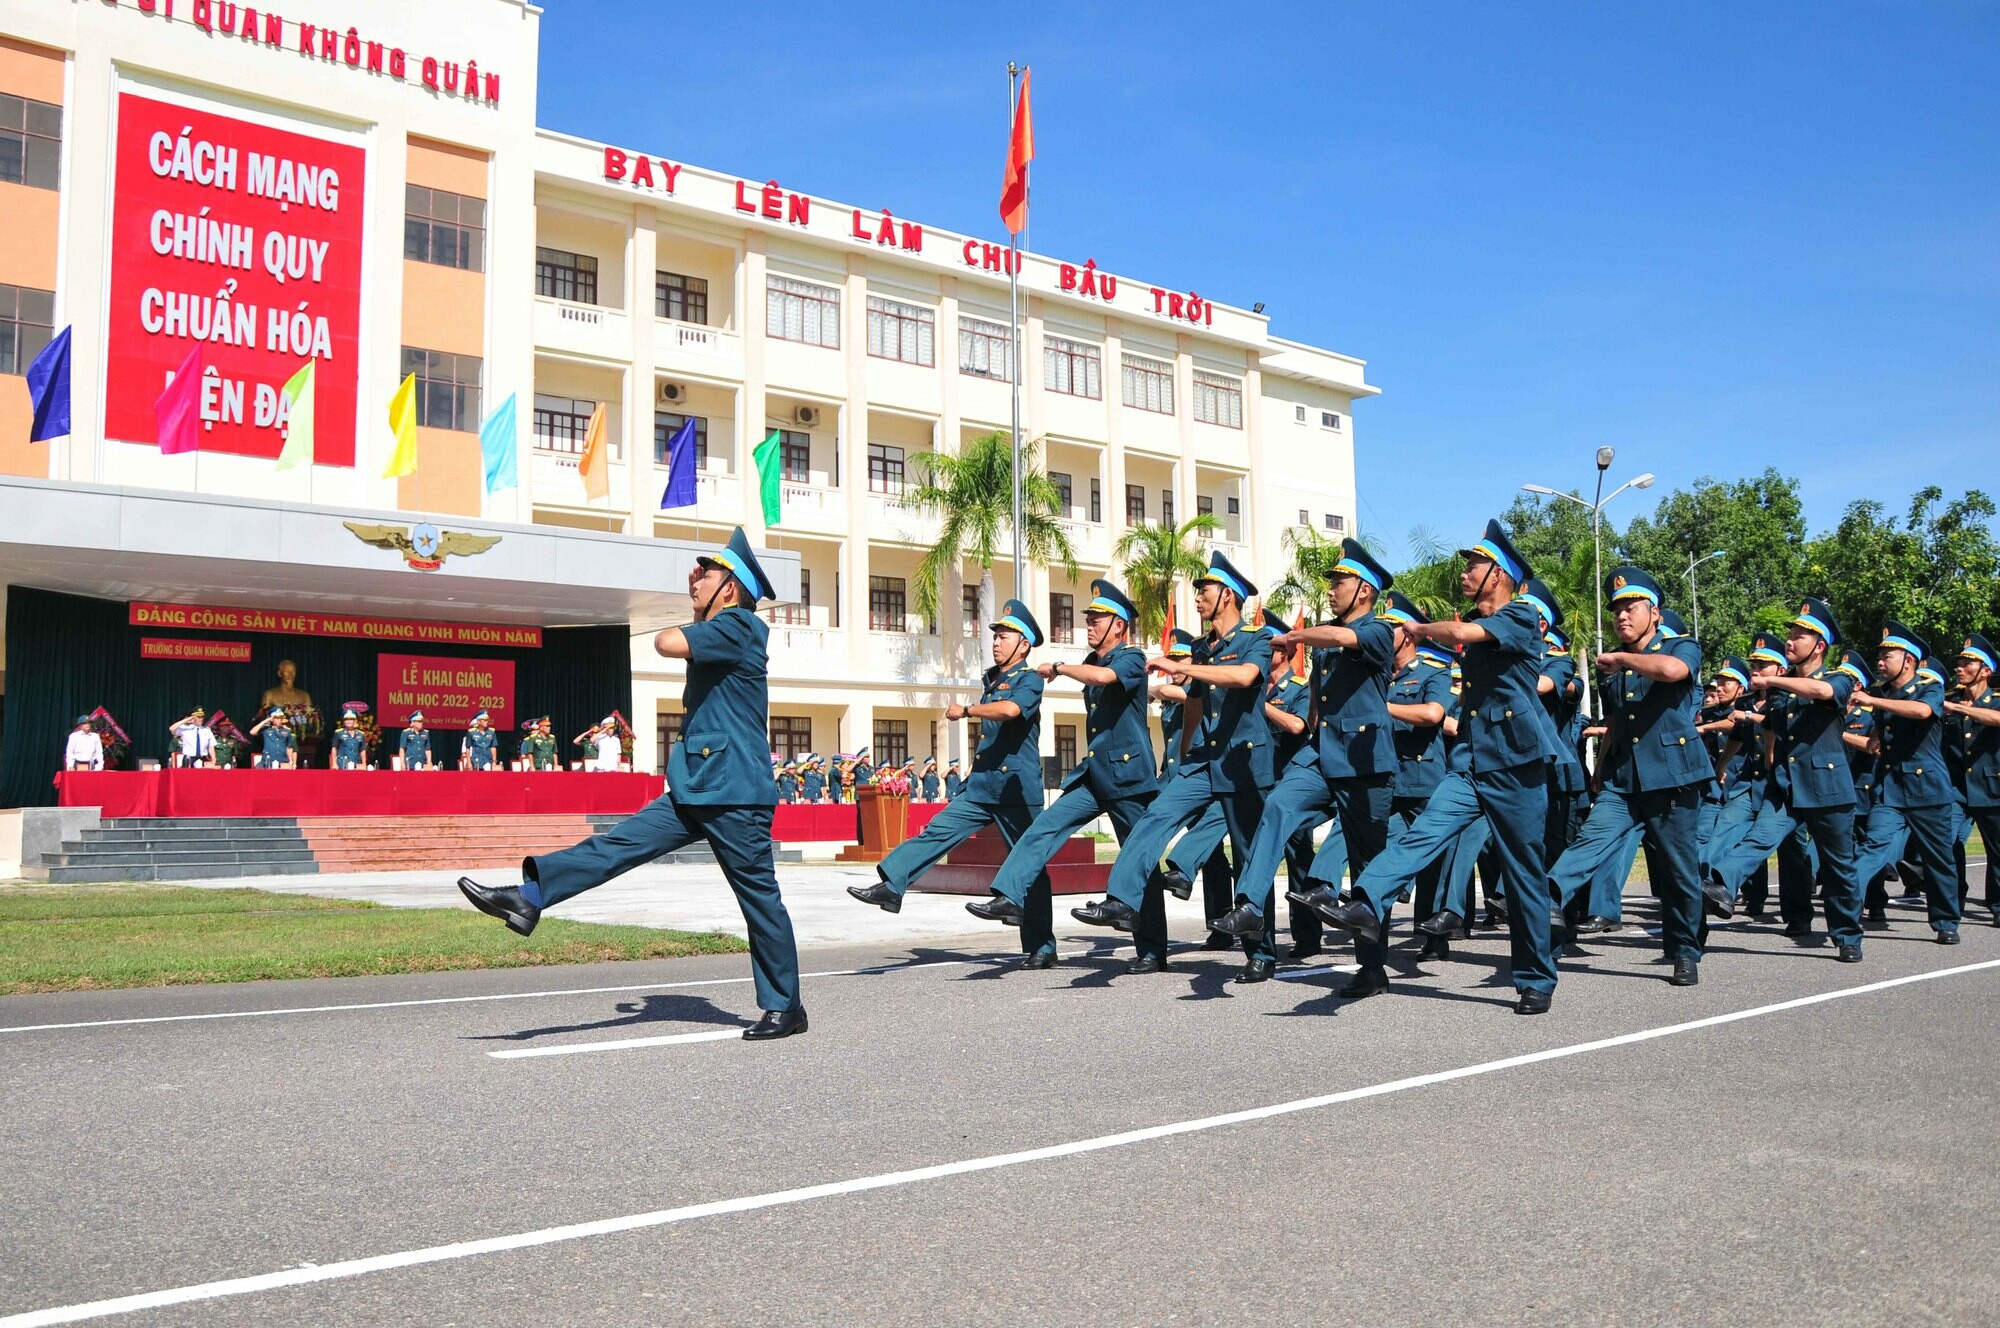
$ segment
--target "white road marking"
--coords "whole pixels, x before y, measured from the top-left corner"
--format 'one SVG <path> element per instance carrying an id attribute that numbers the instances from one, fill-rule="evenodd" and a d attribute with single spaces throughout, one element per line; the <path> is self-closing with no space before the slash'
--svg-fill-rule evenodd
<path id="1" fill-rule="evenodd" d="M 2000 960 L 1991 960 L 1807 996 L 1767 1005 L 1318 1096 L 1030 1149 L 786 1190 L 374 1256 L 32 1311 L 0 1318 L 0 1328 L 39 1328 L 195 1302 L 214 1300 L 621 1233 L 931 1181 L 1096 1152 L 1280 1117 L 1654 1040 L 1909 985 L 2000 968 Z"/>
<path id="2" fill-rule="evenodd" d="M 673 1045 L 731 1039 L 741 1040 L 744 1025 L 724 1030 L 598 1042 L 562 1044 L 545 1047 L 527 1048 L 487 1052 L 488 1056 L 497 1059 L 519 1059 Z"/>

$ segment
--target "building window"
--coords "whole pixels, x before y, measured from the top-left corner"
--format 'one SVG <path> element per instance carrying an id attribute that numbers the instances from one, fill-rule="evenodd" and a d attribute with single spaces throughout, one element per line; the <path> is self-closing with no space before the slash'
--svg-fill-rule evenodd
<path id="1" fill-rule="evenodd" d="M 668 443 L 691 417 L 671 412 L 655 412 L 654 439 L 656 464 L 667 465 Z M 697 474 L 708 470 L 708 421 L 702 417 L 693 417 L 694 464 Z"/>
<path id="2" fill-rule="evenodd" d="M 669 747 L 680 740 L 683 717 L 679 712 L 659 714 L 656 723 L 657 757 L 656 770 L 663 771 L 667 770 Z"/>
<path id="3" fill-rule="evenodd" d="M 801 586 L 799 599 L 796 604 L 775 605 L 765 611 L 766 621 L 776 624 L 796 626 L 810 625 L 811 581 L 809 569 L 801 568 Z"/>
<path id="4" fill-rule="evenodd" d="M 1058 724 L 1056 728 L 1056 764 L 1066 771 L 1074 767 L 1078 760 L 1078 734 L 1076 726 L 1072 724 Z"/>
<path id="5" fill-rule="evenodd" d="M 963 373 L 1011 382 L 1013 378 L 1012 333 L 1008 326 L 976 318 L 961 317 L 959 328 L 960 354 L 960 369 Z"/>
<path id="6" fill-rule="evenodd" d="M 706 279 L 661 270 L 656 272 L 655 304 L 657 318 L 703 325 L 708 324 L 708 283 Z"/>
<path id="7" fill-rule="evenodd" d="M 1045 387 L 1052 392 L 1101 400 L 1101 353 L 1097 346 L 1049 335 L 1044 342 L 1044 367 Z"/>
<path id="8" fill-rule="evenodd" d="M 1056 487 L 1059 497 L 1059 514 L 1063 517 L 1070 517 L 1072 510 L 1072 478 L 1069 474 L 1058 472 L 1049 472 L 1049 478 Z"/>
<path id="9" fill-rule="evenodd" d="M 1238 497 L 1234 496 L 1230 496 L 1226 498 L 1226 513 L 1231 516 L 1240 514 L 1240 501 Z"/>
<path id="10" fill-rule="evenodd" d="M 408 347 L 402 349 L 402 376 L 415 375 L 417 423 L 423 427 L 472 432 L 476 432 L 480 424 L 480 385 L 482 362 L 479 358 Z"/>
<path id="11" fill-rule="evenodd" d="M 534 398 L 533 415 L 534 446 L 542 450 L 578 455 L 582 450 L 590 421 L 598 402 L 537 393 Z"/>
<path id="12" fill-rule="evenodd" d="M 908 720 L 875 719 L 873 726 L 874 763 L 877 769 L 904 765 L 910 760 Z"/>
<path id="13" fill-rule="evenodd" d="M 536 251 L 536 292 L 539 296 L 590 305 L 598 304 L 598 263 L 595 257 L 539 246 Z"/>
<path id="14" fill-rule="evenodd" d="M 406 185 L 405 259 L 483 273 L 484 269 L 485 227 L 485 200 L 417 185 Z"/>
<path id="15" fill-rule="evenodd" d="M 1298 524 L 1302 526 L 1310 526 L 1310 515 L 1308 509 L 1300 509 L 1298 515 Z"/>
<path id="16" fill-rule="evenodd" d="M 62 108 L 56 105 L 0 93 L 0 181 L 53 190 L 59 189 L 62 125 Z"/>
<path id="17" fill-rule="evenodd" d="M 1173 491 L 1165 488 L 1162 493 L 1161 514 L 1161 521 L 1164 526 L 1171 528 L 1175 523 L 1175 507 Z"/>
<path id="18" fill-rule="evenodd" d="M 810 463 L 810 435 L 804 432 L 792 430 L 779 430 L 781 469 L 781 477 L 784 481 L 801 484 L 809 483 Z"/>
<path id="19" fill-rule="evenodd" d="M 1146 501 L 1143 486 L 1127 484 L 1126 489 L 1126 523 L 1131 526 L 1143 525 L 1146 519 Z"/>
<path id="20" fill-rule="evenodd" d="M 1094 523 L 1102 523 L 1102 496 L 1100 479 L 1093 476 L 1090 480 L 1089 495 L 1089 520 Z"/>
<path id="21" fill-rule="evenodd" d="M 1212 497 L 1207 495 L 1198 495 L 1197 502 L 1197 515 L 1212 515 L 1214 510 L 1214 501 Z"/>
<path id="22" fill-rule="evenodd" d="M 769 719 L 770 750 L 789 762 L 812 751 L 812 722 L 809 716 L 783 716 L 773 714 Z"/>
<path id="23" fill-rule="evenodd" d="M 54 292 L 0 284 L 0 374 L 22 375 L 52 338 Z"/>
<path id="24" fill-rule="evenodd" d="M 978 586 L 963 586 L 961 595 L 964 626 L 969 632 L 977 630 L 980 626 L 979 607 L 979 593 Z"/>
<path id="25" fill-rule="evenodd" d="M 868 449 L 869 491 L 890 494 L 902 494 L 905 481 L 905 451 L 902 447 L 871 443 Z"/>
<path id="26" fill-rule="evenodd" d="M 1320 416 L 1321 427 L 1328 430 L 1340 431 L 1342 427 L 1341 417 L 1337 412 L 1327 411 L 1321 411 Z"/>
<path id="27" fill-rule="evenodd" d="M 870 575 L 870 629 L 874 631 L 903 633 L 907 631 L 905 582 L 903 578 Z"/>
<path id="28" fill-rule="evenodd" d="M 1198 370 L 1193 374 L 1194 416 L 1197 421 L 1230 428 L 1242 429 L 1242 384 L 1238 379 Z"/>
<path id="29" fill-rule="evenodd" d="M 1326 530 L 1339 532 L 1344 530 L 1344 517 L 1330 513 L 1324 515 L 1324 526 Z"/>
<path id="30" fill-rule="evenodd" d="M 1127 354 L 1122 357 L 1122 380 L 1123 404 L 1129 407 L 1171 415 L 1174 410 L 1173 383 L 1173 366 L 1169 363 Z"/>
<path id="31" fill-rule="evenodd" d="M 1052 639 L 1058 642 L 1072 642 L 1075 638 L 1074 594 L 1051 592 L 1049 613 Z"/>
<path id="32" fill-rule="evenodd" d="M 1301 403 L 1294 406 L 1294 424 L 1303 425 L 1307 423 L 1307 407 Z"/>
<path id="33" fill-rule="evenodd" d="M 867 348 L 870 355 L 924 367 L 934 366 L 935 312 L 929 308 L 870 295 L 867 300 Z"/>
<path id="34" fill-rule="evenodd" d="M 840 293 L 838 289 L 773 274 L 767 276 L 767 334 L 772 338 L 837 349 L 840 344 Z"/>

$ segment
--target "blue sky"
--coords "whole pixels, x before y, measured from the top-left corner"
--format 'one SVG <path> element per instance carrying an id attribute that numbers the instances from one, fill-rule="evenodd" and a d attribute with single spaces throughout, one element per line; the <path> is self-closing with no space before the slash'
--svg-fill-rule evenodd
<path id="1" fill-rule="evenodd" d="M 1613 482 L 1650 469 L 1670 488 L 1778 467 L 1801 478 L 1812 529 L 1831 527 L 1851 499 L 1882 496 L 1895 511 L 1922 484 L 2000 491 L 2000 106 L 2000 5 L 1988 3 L 1729 5 L 1458 4 L 864 6 L 780 3 L 702 8 L 552 2 L 543 20 L 539 123 L 996 239 L 1009 58 L 1034 65 L 1037 138 L 1032 235 L 1035 250 L 1241 305 L 1266 301 L 1276 333 L 1363 357 L 1384 394 L 1356 411 L 1362 526 L 1397 548 L 1412 525 L 1452 538 L 1505 507 L 1522 481 L 1585 486 L 1600 442 L 1619 448 Z M 1611 509 L 1623 520 L 1655 500 L 1634 492 Z"/>

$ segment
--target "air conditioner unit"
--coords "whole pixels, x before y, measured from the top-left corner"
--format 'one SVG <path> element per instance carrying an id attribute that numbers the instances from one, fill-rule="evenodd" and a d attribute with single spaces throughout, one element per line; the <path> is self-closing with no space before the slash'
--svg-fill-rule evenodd
<path id="1" fill-rule="evenodd" d="M 797 424 L 808 427 L 816 426 L 820 421 L 820 407 L 803 403 L 796 408 L 795 417 Z"/>
<path id="2" fill-rule="evenodd" d="M 681 384 L 670 382 L 661 382 L 659 386 L 659 398 L 661 402 L 670 404 L 685 402 L 687 395 L 687 388 Z"/>

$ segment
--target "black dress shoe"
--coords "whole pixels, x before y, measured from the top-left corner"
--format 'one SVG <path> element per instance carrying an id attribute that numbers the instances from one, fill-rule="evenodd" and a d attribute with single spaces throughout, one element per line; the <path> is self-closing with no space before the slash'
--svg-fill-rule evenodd
<path id="1" fill-rule="evenodd" d="M 1941 945 L 1957 945 L 1961 943 L 1961 939 L 1957 929 L 1951 930 L 1939 930 L 1934 933 L 1934 942 Z"/>
<path id="2" fill-rule="evenodd" d="M 771 1040 L 805 1033 L 808 1029 L 808 1019 L 804 1007 L 782 1011 L 765 1011 L 758 1022 L 743 1032 L 743 1040 Z"/>
<path id="3" fill-rule="evenodd" d="M 1360 999 L 1387 993 L 1391 987 L 1386 972 L 1383 968 L 1363 966 L 1349 982 L 1337 991 L 1337 995 L 1344 999 Z"/>
<path id="4" fill-rule="evenodd" d="M 1699 985 L 1699 964 L 1694 958 L 1682 957 L 1674 960 L 1673 972 L 1669 979 L 1670 985 L 1681 986 Z"/>
<path id="5" fill-rule="evenodd" d="M 847 887 L 847 893 L 860 902 L 880 907 L 883 911 L 893 914 L 899 913 L 902 905 L 902 896 L 889 888 L 886 882 L 879 881 L 867 887 Z"/>
<path id="6" fill-rule="evenodd" d="M 1261 935 L 1266 929 L 1266 923 L 1263 915 L 1250 909 L 1247 903 L 1236 907 L 1219 917 L 1210 920 L 1209 925 L 1213 932 L 1239 938 Z"/>
<path id="7" fill-rule="evenodd" d="M 1760 919 L 1765 916 L 1767 906 L 1761 901 L 1750 903 L 1746 910 L 1748 916 L 1754 919 Z"/>
<path id="8" fill-rule="evenodd" d="M 1735 909 L 1735 903 L 1724 885 L 1717 880 L 1711 880 L 1703 884 L 1704 909 L 1710 916 L 1725 919 L 1733 917 Z"/>
<path id="9" fill-rule="evenodd" d="M 1507 926 L 1509 919 L 1509 910 L 1504 898 L 1490 898 L 1487 902 L 1485 917 L 1485 925 L 1491 927 Z"/>
<path id="10" fill-rule="evenodd" d="M 1365 900 L 1358 899 L 1322 912 L 1316 906 L 1314 911 L 1329 925 L 1349 932 L 1363 939 L 1375 939 L 1381 934 L 1381 921 Z"/>
<path id="11" fill-rule="evenodd" d="M 1576 935 L 1602 934 L 1616 932 L 1622 929 L 1622 922 L 1597 915 L 1589 915 L 1576 924 L 1573 930 Z"/>
<path id="12" fill-rule="evenodd" d="M 1521 990 L 1514 1012 L 1520 1015 L 1537 1015 L 1547 1013 L 1551 1007 L 1552 997 L 1550 993 L 1537 990 Z"/>
<path id="13" fill-rule="evenodd" d="M 1228 951 L 1236 949 L 1239 943 L 1235 937 L 1219 932 L 1211 931 L 1200 945 L 1200 949 L 1204 951 Z"/>
<path id="14" fill-rule="evenodd" d="M 1813 934 L 1813 927 L 1811 921 L 1792 921 L 1785 924 L 1783 935 L 1800 938 L 1809 937 Z"/>
<path id="15" fill-rule="evenodd" d="M 1415 930 L 1428 936 L 1437 937 L 1448 937 L 1463 928 L 1464 920 L 1457 913 L 1447 909 L 1435 913 L 1416 924 Z"/>
<path id="16" fill-rule="evenodd" d="M 542 910 L 526 901 L 518 886 L 489 887 L 480 885 L 468 877 L 459 877 L 457 884 L 462 893 L 479 911 L 502 920 L 509 929 L 524 937 L 529 936 L 537 924 Z"/>
<path id="17" fill-rule="evenodd" d="M 1253 957 L 1246 961 L 1245 965 L 1233 981 L 1237 985 L 1248 985 L 1267 981 L 1271 978 L 1275 965 L 1273 960 Z"/>
<path id="18" fill-rule="evenodd" d="M 997 893 L 984 900 L 968 902 L 965 906 L 967 912 L 980 919 L 1016 926 L 1024 924 L 1024 914 L 1021 906 L 1004 896 Z"/>
<path id="19" fill-rule="evenodd" d="M 1286 953 L 1286 959 L 1293 962 L 1300 962 L 1320 955 L 1325 952 L 1318 944 L 1310 945 L 1299 943 L 1291 946 Z"/>
<path id="20" fill-rule="evenodd" d="M 1177 869 L 1171 868 L 1155 872 L 1154 879 L 1164 889 L 1184 901 L 1190 899 L 1193 887 L 1192 880 Z"/>
<path id="21" fill-rule="evenodd" d="M 1023 956 L 1019 967 L 1025 970 L 1046 970 L 1055 967 L 1057 955 L 1052 951 L 1046 950 L 1038 950 Z"/>
<path id="22" fill-rule="evenodd" d="M 1862 962 L 1862 950 L 1859 944 L 1843 944 L 1839 946 L 1835 957 L 1838 962 L 1850 964 Z"/>
<path id="23" fill-rule="evenodd" d="M 1419 961 L 1428 960 L 1449 960 L 1451 956 L 1450 940 L 1443 936 L 1428 936 L 1425 941 L 1417 957 Z"/>
<path id="24" fill-rule="evenodd" d="M 1159 973 L 1166 969 L 1166 961 L 1161 957 L 1149 954 L 1138 955 L 1128 962 L 1125 971 L 1129 975 L 1139 975 Z"/>
<path id="25" fill-rule="evenodd" d="M 1574 938 L 1572 926 L 1566 914 L 1559 909 L 1551 910 L 1549 926 L 1551 948 L 1562 949 Z"/>
<path id="26" fill-rule="evenodd" d="M 1342 901 L 1337 891 L 1329 885 L 1319 884 L 1304 891 L 1290 890 L 1286 892 L 1286 899 L 1295 906 L 1323 918 L 1328 910 L 1338 907 Z"/>
<path id="27" fill-rule="evenodd" d="M 1075 919 L 1088 925 L 1113 928 L 1119 931 L 1129 933 L 1133 931 L 1138 914 L 1121 901 L 1110 897 L 1097 901 L 1092 901 L 1081 907 L 1072 909 L 1071 914 Z"/>

